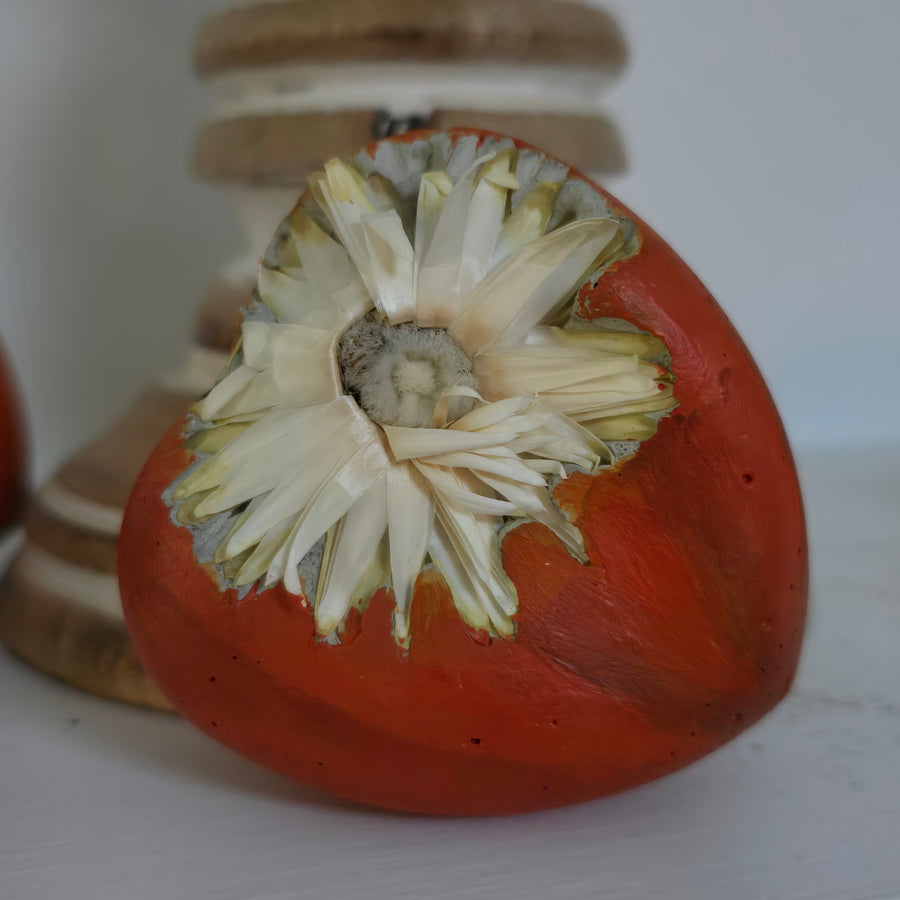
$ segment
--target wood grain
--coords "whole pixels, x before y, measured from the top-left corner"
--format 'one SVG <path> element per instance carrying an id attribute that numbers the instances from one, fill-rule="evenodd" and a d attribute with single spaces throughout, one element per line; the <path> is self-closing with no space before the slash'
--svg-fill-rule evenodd
<path id="1" fill-rule="evenodd" d="M 183 414 L 188 406 L 197 398 L 178 393 L 152 388 L 140 395 L 132 407 L 103 436 L 71 458 L 58 473 L 59 481 L 74 493 L 108 506 L 124 508 L 135 479 L 148 455 L 170 424 Z"/>
<path id="2" fill-rule="evenodd" d="M 297 63 L 381 60 L 484 61 L 496 62 L 555 63 L 584 66 L 611 73 L 620 71 L 626 60 L 625 44 L 615 20 L 602 10 L 563 0 L 522 3 L 518 0 L 460 0 L 441 4 L 426 0 L 296 0 L 234 8 L 208 20 L 198 33 L 194 53 L 196 72 L 204 78 L 230 70 Z"/>
<path id="3" fill-rule="evenodd" d="M 15 565 L 0 584 L 0 640 L 13 652 L 39 670 L 90 692 L 142 706 L 169 710 L 170 705 L 144 672 L 131 643 L 124 621 L 72 603 L 68 598 L 54 595 L 32 586 Z"/>

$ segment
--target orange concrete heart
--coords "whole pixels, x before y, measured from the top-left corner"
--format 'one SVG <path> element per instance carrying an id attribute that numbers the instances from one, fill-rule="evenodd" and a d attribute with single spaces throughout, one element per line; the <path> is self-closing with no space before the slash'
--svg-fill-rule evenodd
<path id="1" fill-rule="evenodd" d="M 303 329 L 303 316 L 263 281 L 231 371 L 245 391 L 214 391 L 192 418 L 176 423 L 148 461 L 130 500 L 121 534 L 118 572 L 128 625 L 145 667 L 182 714 L 226 746 L 297 780 L 366 805 L 452 816 L 519 812 L 583 801 L 656 779 L 720 747 L 770 710 L 788 691 L 798 660 L 808 591 L 803 511 L 790 451 L 770 394 L 733 326 L 686 264 L 647 226 L 581 175 L 551 164 L 528 146 L 460 129 L 446 139 L 420 132 L 372 146 L 353 162 L 364 174 L 342 182 L 334 165 L 303 202 L 311 218 L 337 239 L 371 248 L 382 246 L 340 203 L 370 204 L 381 228 L 385 179 L 392 181 L 417 275 L 411 292 L 415 303 L 429 254 L 420 257 L 415 225 L 409 225 L 422 174 L 451 152 L 441 217 L 464 190 L 471 209 L 484 181 L 508 211 L 556 178 L 554 212 L 540 233 L 559 234 L 581 220 L 597 224 L 604 207 L 616 233 L 582 273 L 573 311 L 556 301 L 534 312 L 517 350 L 510 336 L 521 318 L 488 341 L 494 308 L 474 323 L 465 291 L 446 331 L 471 358 L 474 376 L 488 371 L 485 360 L 533 352 L 558 338 L 567 346 L 574 331 L 594 349 L 602 332 L 636 337 L 666 352 L 642 362 L 639 350 L 616 356 L 615 366 L 635 366 L 626 383 L 672 393 L 677 408 L 642 398 L 612 402 L 626 382 L 604 382 L 586 401 L 590 374 L 562 383 L 568 356 L 551 365 L 547 382 L 537 362 L 526 376 L 535 380 L 512 417 L 493 427 L 502 447 L 487 447 L 470 416 L 484 417 L 512 401 L 486 376 L 477 382 L 478 400 L 457 388 L 474 410 L 448 425 L 463 452 L 408 451 L 412 428 L 390 429 L 383 418 L 362 432 L 377 450 L 357 491 L 350 475 L 357 469 L 338 467 L 343 432 L 339 428 L 306 459 L 300 431 L 265 442 L 262 467 L 277 467 L 280 439 L 299 449 L 283 474 L 254 469 L 256 457 L 226 449 L 297 413 L 308 379 L 291 396 L 267 369 L 281 322 Z M 324 554 L 303 554 L 308 523 L 323 513 L 330 480 L 268 531 L 243 542 L 238 538 L 276 498 L 281 504 L 320 456 L 333 456 L 331 473 L 350 499 L 323 519 Z M 384 281 L 396 278 L 404 253 L 363 272 L 371 301 L 355 310 L 393 328 L 403 328 L 402 302 L 393 305 Z M 264 262 L 308 287 L 315 279 L 295 210 L 291 229 L 283 228 Z M 394 587 L 379 587 L 372 596 L 352 594 L 373 553 L 362 548 L 388 540 Z M 565 453 L 623 436 L 622 425 L 649 419 L 639 445 L 617 441 L 604 465 L 573 465 Z M 388 486 L 377 533 L 357 529 L 354 546 L 341 548 L 356 511 Z M 512 476 L 483 474 L 486 457 L 547 474 L 546 488 L 510 484 Z M 515 302 L 504 294 L 505 266 L 548 236 L 513 251 L 484 278 L 497 302 Z M 402 511 L 389 494 L 403 460 L 418 485 Z M 396 522 L 426 495 L 421 540 Z M 328 624 L 332 585 L 353 573 L 336 625 Z M 369 408 L 359 396 L 315 397 L 322 408 L 348 402 L 361 422 Z M 401 577 L 405 551 L 420 546 L 407 604 Z M 503 585 L 508 594 L 501 610 L 478 585 Z M 502 570 L 478 568 L 495 541 Z M 212 460 L 225 472 L 218 482 L 195 474 Z M 465 183 L 464 151 L 471 165 L 494 166 Z M 404 244 L 401 230 L 379 232 L 393 249 Z M 467 265 L 443 271 L 448 293 Z M 544 445 L 524 428 L 541 416 Z M 346 368 L 338 375 L 337 393 L 349 392 Z M 197 435 L 222 435 L 217 445 L 197 443 Z M 534 508 L 525 501 L 544 492 L 551 500 Z M 301 263 L 284 249 L 294 235 Z M 617 354 L 596 350 L 597 366 Z M 509 159 L 509 173 L 498 173 L 496 161 Z"/>

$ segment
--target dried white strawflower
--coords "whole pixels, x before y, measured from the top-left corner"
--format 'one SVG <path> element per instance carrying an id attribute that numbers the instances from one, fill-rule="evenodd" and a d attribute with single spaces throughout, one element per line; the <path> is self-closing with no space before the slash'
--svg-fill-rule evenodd
<path id="1" fill-rule="evenodd" d="M 215 536 L 214 559 L 233 586 L 282 583 L 294 594 L 306 594 L 301 564 L 327 535 L 316 583 L 313 612 L 319 634 L 333 636 L 352 608 L 389 577 L 396 601 L 395 637 L 403 645 L 409 640 L 409 613 L 416 577 L 430 558 L 447 581 L 460 614 L 471 627 L 512 636 L 517 592 L 502 566 L 498 530 L 508 520 L 527 517 L 547 525 L 575 558 L 586 561 L 581 534 L 553 502 L 551 486 L 569 464 L 590 472 L 610 457 L 602 439 L 644 438 L 655 429 L 654 416 L 674 405 L 667 371 L 657 364 L 666 350 L 656 338 L 631 331 L 598 329 L 568 318 L 564 311 L 585 279 L 631 252 L 629 225 L 607 213 L 585 216 L 585 193 L 564 190 L 566 170 L 500 141 L 475 158 L 475 139 L 460 142 L 452 156 L 441 158 L 441 138 L 433 138 L 381 160 L 332 161 L 311 177 L 311 199 L 294 213 L 260 270 L 257 301 L 245 320 L 229 373 L 195 409 L 200 423 L 188 442 L 201 458 L 170 493 L 180 521 Z"/>

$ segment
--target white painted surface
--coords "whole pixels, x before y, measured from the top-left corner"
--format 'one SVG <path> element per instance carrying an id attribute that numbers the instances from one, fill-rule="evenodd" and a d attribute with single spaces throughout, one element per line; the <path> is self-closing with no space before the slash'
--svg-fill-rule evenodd
<path id="1" fill-rule="evenodd" d="M 107 616 L 112 620 L 120 620 L 122 616 L 118 581 L 114 574 L 101 572 L 74 564 L 54 555 L 35 544 L 27 544 L 14 563 L 12 569 L 16 578 L 34 589 Z"/>
<path id="2" fill-rule="evenodd" d="M 803 455 L 815 568 L 814 599 L 802 670 L 794 692 L 772 715 L 723 750 L 665 780 L 616 797 L 550 813 L 491 820 L 433 820 L 360 810 L 305 791 L 233 755 L 172 716 L 128 708 L 58 685 L 0 653 L 0 896 L 5 900 L 290 900 L 300 897 L 352 900 L 579 900 L 884 900 L 900 898 L 900 608 L 897 586 L 900 581 L 900 485 L 895 464 L 900 445 L 849 453 L 840 448 Z"/>
<path id="3" fill-rule="evenodd" d="M 513 112 L 544 112 L 588 115 L 597 110 L 610 82 L 608 75 L 584 67 L 510 64 L 459 64 L 408 62 L 400 63 L 351 63 L 337 67 L 326 64 L 251 69 L 221 75 L 209 82 L 214 118 L 227 118 L 284 113 L 295 114 L 358 110 L 385 109 L 395 116 L 428 115 L 437 108 Z"/>

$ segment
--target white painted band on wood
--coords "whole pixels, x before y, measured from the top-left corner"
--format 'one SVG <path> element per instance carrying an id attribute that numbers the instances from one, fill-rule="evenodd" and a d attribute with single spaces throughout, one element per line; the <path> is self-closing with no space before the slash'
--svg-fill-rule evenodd
<path id="1" fill-rule="evenodd" d="M 186 357 L 179 368 L 163 375 L 157 381 L 157 386 L 165 390 L 181 393 L 198 398 L 211 389 L 221 375 L 227 363 L 229 353 L 193 344 L 189 349 Z"/>
<path id="2" fill-rule="evenodd" d="M 106 536 L 117 537 L 122 524 L 123 512 L 121 508 L 105 505 L 72 491 L 57 479 L 52 479 L 41 490 L 37 499 L 38 505 L 53 516 L 68 523 Z"/>
<path id="3" fill-rule="evenodd" d="M 34 544 L 27 544 L 14 565 L 14 571 L 24 584 L 58 598 L 75 603 L 84 608 L 119 620 L 123 618 L 117 579 L 115 575 L 84 568 L 58 558 Z"/>
<path id="4" fill-rule="evenodd" d="M 593 69 L 555 65 L 473 64 L 426 63 L 408 62 L 285 66 L 226 73 L 208 81 L 213 99 L 213 119 L 228 119 L 247 116 L 282 114 L 327 113 L 355 110 L 386 110 L 399 118 L 412 115 L 426 116 L 439 109 L 470 109 L 474 111 L 539 115 L 543 113 L 590 115 L 599 111 L 601 98 L 612 79 Z"/>

